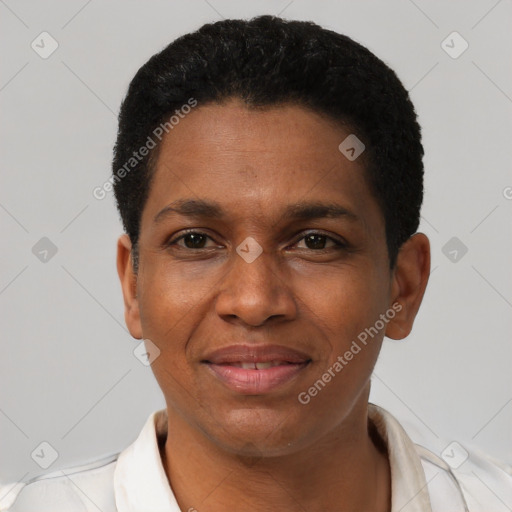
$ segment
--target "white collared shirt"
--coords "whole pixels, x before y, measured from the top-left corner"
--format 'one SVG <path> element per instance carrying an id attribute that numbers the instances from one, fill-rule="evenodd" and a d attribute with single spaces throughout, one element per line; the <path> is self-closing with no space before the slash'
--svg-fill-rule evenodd
<path id="1" fill-rule="evenodd" d="M 52 472 L 25 484 L 0 484 L 0 512 L 128 512 L 180 512 L 179 508 L 163 467 L 158 444 L 167 436 L 166 421 L 166 410 L 154 412 L 149 418 L 136 441 L 119 454 L 87 465 Z M 441 458 L 423 446 L 414 444 L 398 421 L 388 411 L 369 403 L 369 416 L 387 447 L 391 471 L 392 512 L 504 512 L 512 510 L 512 468 L 473 452 L 457 469 L 453 469 Z"/>

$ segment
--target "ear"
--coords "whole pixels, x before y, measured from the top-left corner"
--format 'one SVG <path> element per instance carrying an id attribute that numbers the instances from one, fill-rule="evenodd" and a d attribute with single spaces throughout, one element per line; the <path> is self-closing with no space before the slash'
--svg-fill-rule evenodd
<path id="1" fill-rule="evenodd" d="M 430 273 L 430 244 L 428 239 L 423 233 L 416 233 L 403 244 L 399 251 L 393 273 L 391 289 L 391 296 L 393 308 L 396 312 L 395 317 L 388 322 L 386 329 L 385 336 L 396 340 L 405 338 L 411 332 L 414 321 L 424 295 Z"/>
<path id="2" fill-rule="evenodd" d="M 118 239 L 117 248 L 117 269 L 123 293 L 125 313 L 125 321 L 132 336 L 137 339 L 142 339 L 142 332 L 137 295 L 137 276 L 134 274 L 132 260 L 132 245 L 128 235 L 124 234 Z"/>

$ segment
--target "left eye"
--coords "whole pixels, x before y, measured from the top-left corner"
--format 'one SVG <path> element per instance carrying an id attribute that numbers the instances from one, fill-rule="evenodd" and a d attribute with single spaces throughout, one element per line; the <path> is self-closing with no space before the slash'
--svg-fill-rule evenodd
<path id="1" fill-rule="evenodd" d="M 300 242 L 304 242 L 305 247 L 298 247 L 301 248 L 305 248 L 315 250 L 322 250 L 330 247 L 325 247 L 329 242 L 332 244 L 331 247 L 340 247 L 344 245 L 342 243 L 326 235 L 319 233 L 310 233 L 305 236 L 298 241 Z"/>

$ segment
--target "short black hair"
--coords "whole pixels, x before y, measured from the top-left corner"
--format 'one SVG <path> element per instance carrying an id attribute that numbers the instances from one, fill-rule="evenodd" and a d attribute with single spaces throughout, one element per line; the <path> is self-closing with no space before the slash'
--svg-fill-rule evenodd
<path id="1" fill-rule="evenodd" d="M 247 20 L 227 20 L 206 24 L 194 32 L 181 36 L 147 61 L 134 76 L 120 110 L 118 135 L 114 150 L 112 179 L 118 207 L 125 229 L 133 245 L 136 265 L 141 216 L 149 191 L 159 147 L 155 128 L 167 122 L 166 132 L 172 127 L 167 120 L 174 113 L 179 113 L 193 100 L 199 105 L 239 98 L 250 108 L 275 106 L 289 103 L 302 105 L 347 127 L 365 144 L 364 165 L 367 182 L 383 213 L 390 265 L 393 269 L 400 246 L 418 229 L 423 192 L 423 149 L 417 116 L 408 93 L 393 70 L 366 48 L 347 36 L 323 28 L 313 22 L 293 21 L 266 15 Z M 144 157 L 133 154 L 145 145 L 152 148 Z"/>

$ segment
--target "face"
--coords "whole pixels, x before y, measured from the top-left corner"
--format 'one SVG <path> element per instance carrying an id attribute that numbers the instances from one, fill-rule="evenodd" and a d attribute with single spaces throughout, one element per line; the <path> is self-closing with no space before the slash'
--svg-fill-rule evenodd
<path id="1" fill-rule="evenodd" d="M 139 271 L 132 275 L 127 236 L 120 238 L 118 261 L 125 299 L 127 324 L 133 337 L 151 340 L 161 352 L 151 366 L 165 397 L 170 415 L 182 418 L 187 425 L 225 449 L 240 453 L 257 445 L 259 452 L 276 456 L 310 445 L 342 426 L 361 420 L 354 415 L 367 405 L 370 377 L 386 330 L 393 337 L 403 337 L 410 328 L 415 311 L 405 291 L 408 275 L 398 260 L 397 270 L 390 271 L 383 216 L 365 181 L 362 157 L 350 162 L 337 147 L 351 132 L 304 108 L 290 105 L 252 111 L 234 99 L 228 103 L 197 106 L 163 139 L 147 202 L 143 211 L 139 243 Z"/>

